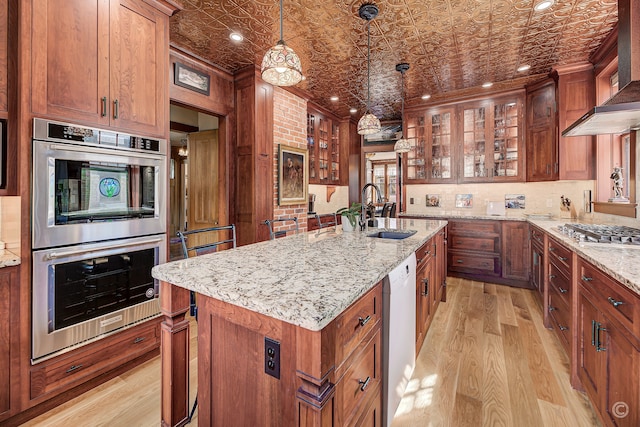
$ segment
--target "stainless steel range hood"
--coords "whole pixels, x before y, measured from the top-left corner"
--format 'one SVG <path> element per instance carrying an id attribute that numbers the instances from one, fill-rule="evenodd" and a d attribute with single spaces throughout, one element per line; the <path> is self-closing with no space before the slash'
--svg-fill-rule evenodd
<path id="1" fill-rule="evenodd" d="M 618 77 L 620 90 L 601 106 L 596 106 L 562 132 L 562 137 L 622 133 L 631 130 L 640 130 L 640 0 L 618 0 Z"/>

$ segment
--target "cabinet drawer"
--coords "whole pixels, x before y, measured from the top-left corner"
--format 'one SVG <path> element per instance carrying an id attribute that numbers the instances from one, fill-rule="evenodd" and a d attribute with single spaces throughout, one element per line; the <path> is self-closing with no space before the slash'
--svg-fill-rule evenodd
<path id="1" fill-rule="evenodd" d="M 549 267 L 549 285 L 550 293 L 553 289 L 553 291 L 557 292 L 558 297 L 563 299 L 563 302 L 568 306 L 570 306 L 571 296 L 570 298 L 572 292 L 571 287 L 571 281 L 555 264 L 551 263 Z"/>
<path id="2" fill-rule="evenodd" d="M 571 330 L 570 331 L 571 315 L 570 306 L 566 305 L 563 299 L 558 292 L 550 290 L 549 297 L 549 305 L 548 310 L 553 323 L 554 328 L 558 334 L 563 345 L 568 354 L 570 354 Z"/>
<path id="3" fill-rule="evenodd" d="M 532 243 L 536 242 L 544 247 L 544 232 L 536 227 L 532 226 L 530 229 L 530 236 Z"/>
<path id="4" fill-rule="evenodd" d="M 336 367 L 340 366 L 356 348 L 369 332 L 379 327 L 379 322 L 381 318 L 382 289 L 382 285 L 378 284 L 366 294 L 347 309 L 336 321 Z"/>
<path id="5" fill-rule="evenodd" d="M 416 252 L 417 269 L 419 269 L 424 265 L 435 255 L 434 253 L 433 240 L 431 239 L 421 246 Z"/>
<path id="6" fill-rule="evenodd" d="M 337 399 L 338 413 L 342 415 L 342 419 L 339 425 L 348 426 L 354 425 L 368 407 L 372 398 L 379 398 L 381 379 L 381 333 L 379 329 L 370 340 L 362 351 L 347 369 L 342 379 L 338 382 L 336 395 Z"/>
<path id="7" fill-rule="evenodd" d="M 559 267 L 567 276 L 571 277 L 572 259 L 572 251 L 552 239 L 548 239 L 548 247 L 549 261 L 553 263 Z"/>
<path id="8" fill-rule="evenodd" d="M 130 329 L 100 340 L 79 349 L 40 363 L 32 367 L 30 372 L 31 398 L 33 399 L 45 394 L 60 390 L 65 387 L 74 387 L 79 381 L 84 381 L 115 368 L 120 365 L 144 354 L 159 346 L 159 321 L 155 320 L 141 326 Z"/>
<path id="9" fill-rule="evenodd" d="M 498 276 L 500 275 L 500 268 L 499 259 L 494 256 L 487 256 L 449 251 L 448 256 L 448 266 L 449 270 L 465 273 L 474 273 Z"/>
<path id="10" fill-rule="evenodd" d="M 580 259 L 578 269 L 580 276 L 578 279 L 579 283 L 591 294 L 595 301 L 602 309 L 606 315 L 611 316 L 621 322 L 624 326 L 638 336 L 640 333 L 640 323 L 639 318 L 640 302 L 638 297 L 632 292 L 625 287 L 584 260 Z"/>
<path id="11" fill-rule="evenodd" d="M 473 234 L 474 235 L 493 235 L 500 236 L 500 221 L 489 221 L 475 220 L 473 221 L 450 221 L 448 225 L 450 233 L 454 235 L 458 234 L 465 235 Z"/>
<path id="12" fill-rule="evenodd" d="M 492 236 L 482 237 L 480 236 L 452 235 L 449 240 L 450 249 L 454 249 L 472 251 L 479 251 L 484 252 L 499 253 L 500 249 L 500 241 L 499 237 L 490 237 Z"/>

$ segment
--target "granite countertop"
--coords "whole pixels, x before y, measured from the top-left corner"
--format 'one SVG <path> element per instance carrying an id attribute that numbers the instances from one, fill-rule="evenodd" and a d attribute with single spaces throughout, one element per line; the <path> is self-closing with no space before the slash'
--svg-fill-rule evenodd
<path id="1" fill-rule="evenodd" d="M 535 225 L 542 229 L 555 239 L 563 244 L 616 280 L 620 282 L 625 286 L 636 293 L 640 295 L 640 245 L 630 245 L 599 243 L 580 243 L 558 231 L 558 227 L 568 223 L 581 223 L 581 221 L 556 219 L 554 220 L 545 220 L 529 219 L 530 223 Z"/>
<path id="2" fill-rule="evenodd" d="M 446 221 L 414 219 L 388 219 L 379 222 L 379 228 L 370 228 L 364 232 L 343 232 L 340 226 L 258 243 L 216 253 L 163 264 L 153 268 L 151 275 L 155 278 L 237 306 L 315 331 L 323 328 L 446 225 Z M 415 234 L 403 240 L 372 238 L 365 235 L 380 230 L 417 230 Z"/>
<path id="3" fill-rule="evenodd" d="M 4 249 L 5 250 L 0 250 L 0 268 L 19 265 L 22 262 L 19 256 L 8 250 Z"/>
<path id="4" fill-rule="evenodd" d="M 525 216 L 492 215 L 473 213 L 466 214 L 458 212 L 448 212 L 428 214 L 424 213 L 402 213 L 398 215 L 401 217 L 409 217 L 430 219 L 437 218 L 442 218 L 443 220 L 452 219 L 472 219 L 479 220 L 524 221 L 529 219 Z"/>

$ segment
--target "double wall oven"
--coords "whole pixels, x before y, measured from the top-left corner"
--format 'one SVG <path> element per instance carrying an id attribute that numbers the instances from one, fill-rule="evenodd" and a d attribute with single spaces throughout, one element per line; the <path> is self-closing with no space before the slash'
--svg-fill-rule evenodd
<path id="1" fill-rule="evenodd" d="M 151 275 L 151 267 L 166 261 L 166 211 L 167 141 L 41 119 L 34 119 L 32 211 L 32 363 L 38 362 L 159 315 L 158 285 Z"/>

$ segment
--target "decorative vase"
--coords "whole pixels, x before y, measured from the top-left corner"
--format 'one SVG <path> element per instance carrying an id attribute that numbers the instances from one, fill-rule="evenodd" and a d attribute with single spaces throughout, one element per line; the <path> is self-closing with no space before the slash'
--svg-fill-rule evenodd
<path id="1" fill-rule="evenodd" d="M 342 228 L 344 232 L 350 232 L 354 231 L 354 227 L 351 224 L 348 217 L 344 215 L 342 215 L 341 218 Z"/>

